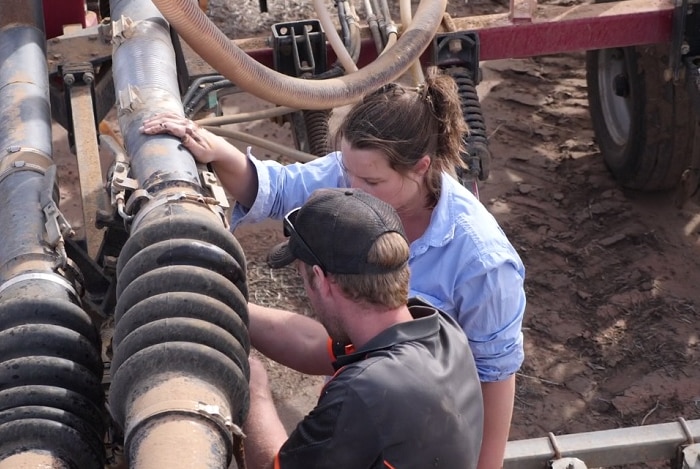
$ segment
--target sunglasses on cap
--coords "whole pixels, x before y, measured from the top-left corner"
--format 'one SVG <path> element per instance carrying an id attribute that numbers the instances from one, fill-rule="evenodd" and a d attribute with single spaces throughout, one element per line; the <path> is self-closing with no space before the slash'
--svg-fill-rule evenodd
<path id="1" fill-rule="evenodd" d="M 314 264 L 320 266 L 323 271 L 326 272 L 325 266 L 299 233 L 294 226 L 295 222 L 301 207 L 289 211 L 283 220 L 283 232 L 285 237 L 291 237 L 293 234 L 303 248 L 311 257 L 314 261 Z"/>

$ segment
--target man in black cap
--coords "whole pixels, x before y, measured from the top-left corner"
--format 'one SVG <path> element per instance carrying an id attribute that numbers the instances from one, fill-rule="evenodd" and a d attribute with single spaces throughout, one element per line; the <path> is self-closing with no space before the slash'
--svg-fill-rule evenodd
<path id="1" fill-rule="evenodd" d="M 433 468 L 466 469 L 477 467 L 483 424 L 483 406 L 478 376 L 470 349 L 461 328 L 448 316 L 420 301 L 409 299 L 409 245 L 398 216 L 391 206 L 358 189 L 324 189 L 316 191 L 302 207 L 291 212 L 284 218 L 284 231 L 289 240 L 275 247 L 267 260 L 274 269 L 296 262 L 309 300 L 320 322 L 303 315 L 250 305 L 250 332 L 253 345 L 266 356 L 304 373 L 333 375 L 323 389 L 316 406 L 288 437 L 276 413 L 264 369 L 259 361 L 251 358 L 250 411 L 244 427 L 246 458 L 250 468 L 348 469 Z"/>

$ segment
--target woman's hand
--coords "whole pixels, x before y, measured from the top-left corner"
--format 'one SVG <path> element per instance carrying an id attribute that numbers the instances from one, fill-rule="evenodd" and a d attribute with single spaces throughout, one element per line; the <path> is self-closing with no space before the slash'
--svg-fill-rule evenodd
<path id="1" fill-rule="evenodd" d="M 158 114 L 151 118 L 144 121 L 140 130 L 145 134 L 151 135 L 160 134 L 169 134 L 181 139 L 183 146 L 189 150 L 198 162 L 203 163 L 209 163 L 217 161 L 230 145 L 222 138 L 204 129 L 191 120 L 175 114 L 167 113 Z"/>

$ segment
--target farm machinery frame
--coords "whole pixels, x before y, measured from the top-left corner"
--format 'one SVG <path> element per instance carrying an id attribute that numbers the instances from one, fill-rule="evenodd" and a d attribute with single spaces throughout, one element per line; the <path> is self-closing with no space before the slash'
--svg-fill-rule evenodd
<path id="1" fill-rule="evenodd" d="M 488 177 L 491 156 L 476 89 L 480 61 L 586 50 L 589 99 L 595 133 L 608 169 L 623 186 L 639 190 L 677 190 L 682 202 L 696 194 L 700 180 L 700 19 L 691 0 L 629 0 L 564 7 L 538 5 L 534 0 L 512 0 L 509 13 L 460 18 L 445 16 L 446 0 L 422 0 L 413 12 L 409 1 L 401 1 L 401 24 L 393 23 L 386 1 L 366 0 L 366 25 L 348 1 L 336 1 L 337 23 L 330 23 L 323 1 L 313 0 L 319 19 L 274 24 L 270 35 L 229 41 L 206 17 L 206 3 L 189 0 L 123 0 L 100 1 L 0 0 L 0 226 L 4 230 L 0 247 L 0 468 L 44 467 L 88 469 L 129 465 L 133 468 L 213 468 L 242 467 L 241 428 L 248 406 L 247 282 L 244 252 L 227 227 L 227 197 L 213 172 L 196 162 L 174 137 L 142 135 L 141 122 L 158 111 L 185 115 L 216 114 L 200 122 L 225 135 L 216 125 L 237 122 L 244 117 L 221 115 L 220 98 L 243 90 L 276 105 L 244 118 L 278 118 L 291 123 L 296 149 L 271 148 L 301 162 L 325 154 L 329 109 L 352 102 L 371 89 L 403 76 L 419 81 L 423 66 L 433 63 L 456 78 L 471 133 L 466 137 L 464 184 L 478 192 L 478 181 Z M 680 419 L 666 424 L 509 442 L 505 466 L 521 468 L 603 466 L 666 459 L 679 468 L 698 468 L 700 421 Z M 52 135 L 54 121 L 65 129 L 78 166 L 84 234 L 78 237 L 59 208 L 58 184 L 62 176 L 53 160 Z M 119 135 L 101 123 L 115 109 Z M 108 170 L 101 165 L 101 153 L 111 156 Z M 270 145 L 240 133 L 239 139 Z"/>

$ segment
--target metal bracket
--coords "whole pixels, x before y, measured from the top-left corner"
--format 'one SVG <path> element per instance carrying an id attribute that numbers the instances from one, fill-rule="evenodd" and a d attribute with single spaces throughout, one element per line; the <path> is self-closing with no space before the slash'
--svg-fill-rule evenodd
<path id="1" fill-rule="evenodd" d="M 551 469 L 588 469 L 584 462 L 577 458 L 569 457 L 562 457 L 560 449 L 555 434 L 549 431 L 548 438 L 554 454 L 554 458 L 549 461 L 548 467 Z"/>
<path id="2" fill-rule="evenodd" d="M 225 209 L 229 208 L 230 206 L 229 202 L 224 189 L 221 185 L 215 173 L 208 171 L 200 171 L 200 177 L 202 181 L 202 185 L 209 190 L 218 203 L 219 206 Z"/>
<path id="3" fill-rule="evenodd" d="M 325 35 L 318 20 L 305 20 L 301 21 L 274 24 L 272 28 L 273 32 L 273 67 L 277 72 L 296 77 L 316 75 L 326 71 L 326 58 Z"/>
<path id="4" fill-rule="evenodd" d="M 436 35 L 433 44 L 433 64 L 441 68 L 456 66 L 467 68 L 471 74 L 475 86 L 481 81 L 481 73 L 479 65 L 479 56 L 480 44 L 477 32 L 461 31 L 456 32 L 442 33 Z"/>
<path id="5" fill-rule="evenodd" d="M 566 457 L 551 461 L 549 467 L 552 469 L 588 469 L 584 462 L 577 458 Z"/>
<path id="6" fill-rule="evenodd" d="M 685 443 L 679 446 L 674 466 L 678 469 L 700 469 L 700 443 L 696 443 L 687 421 L 683 417 L 679 417 L 677 421 L 681 428 L 686 438 Z"/>
<path id="7" fill-rule="evenodd" d="M 682 469 L 700 469 L 700 443 L 696 443 L 691 445 L 684 447 L 682 451 L 683 463 Z"/>
<path id="8" fill-rule="evenodd" d="M 120 20 L 113 21 L 111 25 L 112 39 L 113 44 L 118 45 L 122 43 L 127 39 L 131 37 L 133 33 L 133 28 L 135 23 L 130 17 L 121 16 Z"/>
<path id="9" fill-rule="evenodd" d="M 138 181 L 129 177 L 130 170 L 130 166 L 128 158 L 118 142 L 112 137 L 102 133 L 100 140 L 112 154 L 115 162 L 110 182 L 111 206 L 116 208 L 119 215 L 126 221 L 130 221 L 134 216 L 127 213 L 126 204 L 126 191 L 136 191 L 139 186 Z"/>
<path id="10" fill-rule="evenodd" d="M 672 27 L 671 48 L 669 54 L 669 63 L 667 73 L 664 77 L 675 84 L 679 82 L 681 74 L 681 57 L 689 52 L 688 44 L 684 44 L 684 40 L 686 25 L 686 20 L 688 13 L 688 0 L 681 0 L 676 6 L 673 13 Z"/>
<path id="11" fill-rule="evenodd" d="M 40 194 L 40 204 L 45 217 L 46 240 L 47 244 L 56 250 L 59 256 L 57 263 L 57 267 L 65 267 L 68 260 L 65 248 L 64 236 L 75 236 L 71 226 L 65 217 L 60 211 L 53 197 L 54 186 L 56 188 L 56 179 L 57 167 L 53 164 L 47 170 L 44 176 L 44 187 Z"/>
<path id="12" fill-rule="evenodd" d="M 80 62 L 76 63 L 69 63 L 58 66 L 62 77 L 64 84 L 68 87 L 85 85 L 92 86 L 95 78 L 93 65 L 89 62 Z"/>

